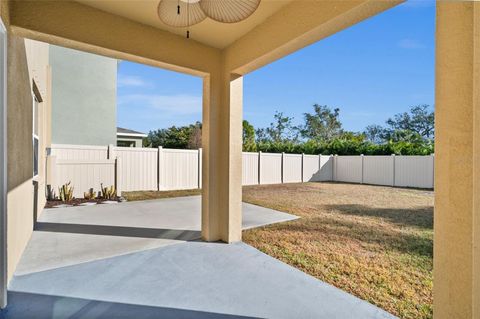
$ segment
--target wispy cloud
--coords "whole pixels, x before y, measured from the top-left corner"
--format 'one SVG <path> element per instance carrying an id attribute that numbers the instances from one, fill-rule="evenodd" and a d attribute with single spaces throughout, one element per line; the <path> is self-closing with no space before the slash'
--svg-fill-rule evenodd
<path id="1" fill-rule="evenodd" d="M 154 117 L 158 116 L 186 115 L 201 114 L 202 110 L 202 96 L 184 95 L 166 95 L 144 94 L 130 94 L 119 96 L 118 101 L 119 107 L 127 107 L 133 111 L 140 112 Z"/>
<path id="2" fill-rule="evenodd" d="M 397 42 L 397 46 L 404 49 L 420 49 L 425 48 L 425 45 L 422 43 L 414 39 L 409 38 L 405 38 Z"/>
<path id="3" fill-rule="evenodd" d="M 132 76 L 120 74 L 119 73 L 117 81 L 117 85 L 120 87 L 142 87 L 151 86 L 151 83 L 150 83 L 146 81 L 142 78 L 138 76 Z"/>

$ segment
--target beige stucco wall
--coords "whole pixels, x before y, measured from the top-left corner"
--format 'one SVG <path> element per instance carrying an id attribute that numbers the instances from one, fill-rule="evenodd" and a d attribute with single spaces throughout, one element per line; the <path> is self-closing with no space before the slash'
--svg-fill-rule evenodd
<path id="1" fill-rule="evenodd" d="M 48 136 L 48 101 L 47 97 L 48 87 L 48 54 L 46 44 L 32 42 L 10 34 L 8 38 L 8 57 L 7 76 L 8 82 L 7 101 L 8 123 L 7 127 L 8 149 L 8 170 L 7 174 L 8 182 L 7 205 L 7 242 L 8 278 L 10 279 L 33 230 L 34 210 L 33 163 L 32 133 L 33 129 L 33 115 L 32 84 L 34 80 L 38 89 L 37 93 L 42 101 L 39 106 L 39 174 L 36 179 L 39 184 L 39 191 L 37 213 L 41 212 L 41 208 L 45 200 L 43 194 L 45 183 L 45 152 L 41 151 L 49 142 L 43 137 Z"/>
<path id="2" fill-rule="evenodd" d="M 33 229 L 33 196 L 32 173 L 33 162 L 32 157 L 32 99 L 24 40 L 21 38 L 10 35 L 8 39 L 8 64 L 7 75 L 8 83 L 13 83 L 17 85 L 8 85 L 7 92 L 7 102 L 8 122 L 7 127 L 8 149 L 8 169 L 7 176 L 8 182 L 7 205 L 7 243 L 8 277 L 10 279 Z M 17 127 L 23 127 L 19 131 Z"/>
<path id="3" fill-rule="evenodd" d="M 480 318 L 480 147 L 480 2 L 471 2 L 439 1 L 437 5 L 436 64 L 436 96 L 435 123 L 436 127 L 435 146 L 435 208 L 434 231 L 434 317 L 439 319 L 448 318 Z"/>

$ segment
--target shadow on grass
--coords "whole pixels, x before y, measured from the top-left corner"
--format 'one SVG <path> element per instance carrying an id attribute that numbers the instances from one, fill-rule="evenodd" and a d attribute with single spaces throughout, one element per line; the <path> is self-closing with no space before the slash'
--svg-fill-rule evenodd
<path id="1" fill-rule="evenodd" d="M 309 240 L 320 242 L 326 238 L 328 240 L 347 243 L 353 240 L 368 245 L 375 245 L 377 250 L 389 251 L 393 250 L 411 255 L 415 255 L 428 258 L 433 258 L 433 237 L 430 229 L 417 228 L 419 224 L 423 225 L 428 223 L 428 217 L 424 216 L 427 221 L 415 222 L 407 218 L 407 222 L 400 220 L 401 218 L 397 216 L 398 212 L 394 213 L 387 213 L 382 217 L 388 216 L 396 222 L 393 226 L 380 223 L 359 223 L 358 220 L 352 219 L 340 218 L 331 214 L 323 214 L 319 216 L 307 218 L 303 218 L 299 220 L 271 226 L 276 231 L 285 233 L 292 232 L 298 232 L 313 237 Z M 357 212 L 337 210 L 340 214 L 359 216 L 377 217 L 377 213 L 370 211 L 367 215 Z M 412 229 L 407 229 L 400 226 L 417 226 Z M 334 205 L 330 208 L 338 209 L 338 206 Z M 341 205 L 345 209 L 351 205 Z M 429 215 L 426 211 L 424 214 Z"/>
<path id="2" fill-rule="evenodd" d="M 342 205 L 329 205 L 325 206 L 330 210 L 333 210 L 348 215 L 364 217 L 373 217 L 380 218 L 400 226 L 409 226 L 421 228 L 428 230 L 433 230 L 433 207 L 429 206 L 421 207 L 413 209 L 381 208 L 355 204 L 346 204 Z"/>

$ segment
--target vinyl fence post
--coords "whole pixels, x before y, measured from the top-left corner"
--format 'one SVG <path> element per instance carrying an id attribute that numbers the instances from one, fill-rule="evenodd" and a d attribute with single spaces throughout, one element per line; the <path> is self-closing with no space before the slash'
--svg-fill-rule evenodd
<path id="1" fill-rule="evenodd" d="M 365 183 L 364 182 L 364 154 L 360 154 L 361 158 L 361 184 Z"/>
<path id="2" fill-rule="evenodd" d="M 284 173 L 285 163 L 284 165 L 285 157 L 285 152 L 282 152 L 281 163 L 281 182 L 283 185 L 284 181 Z"/>
<path id="3" fill-rule="evenodd" d="M 333 154 L 330 154 L 329 159 L 330 161 L 331 159 L 331 181 L 334 181 L 334 158 Z"/>
<path id="4" fill-rule="evenodd" d="M 305 178 L 304 177 L 304 153 L 302 153 L 301 162 L 301 182 L 303 183 Z"/>
<path id="5" fill-rule="evenodd" d="M 121 180 L 122 182 L 121 165 L 121 158 L 116 158 L 114 164 L 115 185 L 115 188 L 117 192 L 117 196 L 121 196 L 122 192 L 122 185 Z"/>
<path id="6" fill-rule="evenodd" d="M 335 154 L 333 158 L 333 164 L 334 168 L 333 170 L 334 172 L 333 181 L 336 181 L 338 178 L 338 154 Z"/>
<path id="7" fill-rule="evenodd" d="M 261 185 L 261 161 L 262 153 L 260 150 L 258 153 L 258 184 Z"/>
<path id="8" fill-rule="evenodd" d="M 322 154 L 317 155 L 319 156 L 318 167 L 318 178 L 314 179 L 315 173 L 314 173 L 312 177 L 312 181 L 322 181 L 322 176 L 321 178 L 322 174 L 321 175 L 322 167 L 322 163 L 321 158 L 322 160 Z"/>
<path id="9" fill-rule="evenodd" d="M 395 186 L 396 182 L 395 184 L 396 174 L 396 155 L 394 154 L 390 155 L 392 156 L 392 174 L 393 172 L 392 186 Z"/>
<path id="10" fill-rule="evenodd" d="M 162 190 L 161 182 L 162 174 L 162 155 L 163 147 L 161 146 L 158 147 L 157 166 L 157 187 L 159 191 Z"/>
<path id="11" fill-rule="evenodd" d="M 198 188 L 201 189 L 202 187 L 202 148 L 199 148 L 198 151 Z"/>
<path id="12" fill-rule="evenodd" d="M 113 144 L 109 144 L 108 146 L 107 153 L 107 159 L 114 159 L 115 157 L 115 153 L 114 146 Z"/>

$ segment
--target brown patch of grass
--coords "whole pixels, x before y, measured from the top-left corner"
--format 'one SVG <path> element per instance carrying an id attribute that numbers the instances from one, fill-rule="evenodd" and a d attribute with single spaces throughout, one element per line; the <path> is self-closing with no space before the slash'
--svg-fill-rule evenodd
<path id="1" fill-rule="evenodd" d="M 433 250 L 433 191 L 334 183 L 306 183 L 300 184 L 266 185 L 244 187 L 243 197 L 244 201 L 297 215 L 302 218 L 293 221 L 245 231 L 243 237 L 245 242 L 272 256 L 324 281 L 336 286 L 376 305 L 402 318 L 432 318 L 433 306 L 432 286 Z"/>
<path id="2" fill-rule="evenodd" d="M 178 197 L 189 196 L 201 195 L 201 189 L 192 189 L 190 190 L 165 191 L 140 191 L 122 192 L 122 196 L 126 198 L 128 202 L 129 201 L 133 201 L 148 200 L 166 198 Z"/>

